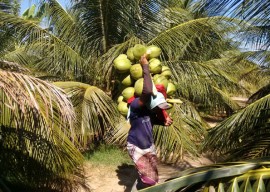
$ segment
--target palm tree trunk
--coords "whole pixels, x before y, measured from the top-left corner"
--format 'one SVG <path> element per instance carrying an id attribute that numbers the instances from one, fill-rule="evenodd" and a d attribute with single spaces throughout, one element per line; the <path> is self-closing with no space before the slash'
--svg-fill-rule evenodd
<path id="1" fill-rule="evenodd" d="M 107 45 L 106 40 L 106 34 L 105 25 L 105 21 L 103 13 L 103 0 L 101 0 L 99 1 L 100 13 L 101 24 L 102 36 L 102 50 L 104 54 L 106 51 L 106 43 Z"/>

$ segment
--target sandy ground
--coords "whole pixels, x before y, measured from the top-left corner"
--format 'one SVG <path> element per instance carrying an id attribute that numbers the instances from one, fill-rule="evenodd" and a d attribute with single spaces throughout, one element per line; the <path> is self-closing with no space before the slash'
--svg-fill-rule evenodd
<path id="1" fill-rule="evenodd" d="M 130 192 L 132 186 L 137 177 L 137 173 L 134 166 L 125 164 L 115 167 L 111 166 L 99 165 L 93 165 L 88 162 L 85 163 L 86 183 L 89 188 L 90 188 L 91 192 Z M 178 173 L 188 168 L 200 166 L 213 163 L 209 159 L 205 158 L 201 158 L 197 160 L 192 160 L 186 159 L 184 160 L 176 166 L 160 163 L 158 167 L 159 173 L 159 177 L 161 183 L 167 179 L 174 177 Z M 86 190 L 81 189 L 80 192 L 84 192 Z"/>

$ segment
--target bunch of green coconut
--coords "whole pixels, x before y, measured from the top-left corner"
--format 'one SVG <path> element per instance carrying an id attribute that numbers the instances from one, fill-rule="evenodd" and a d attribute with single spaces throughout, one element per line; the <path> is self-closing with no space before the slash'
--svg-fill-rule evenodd
<path id="1" fill-rule="evenodd" d="M 139 61 L 142 55 L 146 53 L 148 58 L 149 64 L 149 68 L 152 78 L 154 85 L 163 85 L 166 90 L 168 98 L 174 95 L 176 91 L 176 86 L 171 80 L 172 73 L 169 67 L 162 65 L 162 62 L 160 61 L 161 49 L 157 46 L 153 45 L 147 46 L 141 44 L 137 44 L 133 47 L 129 48 L 125 54 L 121 54 L 113 61 L 115 70 L 121 74 L 126 74 L 124 78 L 121 80 L 121 84 L 125 87 L 122 92 L 117 101 L 118 103 L 118 109 L 120 113 L 124 116 L 126 116 L 128 112 L 128 107 L 127 100 L 134 96 L 139 96 L 142 94 L 143 84 L 143 71 L 141 65 Z M 167 99 L 168 104 L 171 99 Z"/>

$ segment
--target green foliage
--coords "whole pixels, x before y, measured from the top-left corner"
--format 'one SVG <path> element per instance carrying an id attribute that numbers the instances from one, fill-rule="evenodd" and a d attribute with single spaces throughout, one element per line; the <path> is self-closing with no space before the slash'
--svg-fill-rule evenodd
<path id="1" fill-rule="evenodd" d="M 228 154 L 234 159 L 252 158 L 256 158 L 270 155 L 269 154 L 269 119 L 269 108 L 270 110 L 269 101 L 270 96 L 269 94 L 264 97 L 251 104 L 245 108 L 234 114 L 222 122 L 217 126 L 209 131 L 209 133 L 205 141 L 205 148 L 210 149 L 213 153 L 218 154 Z"/>
<path id="2" fill-rule="evenodd" d="M 128 155 L 129 154 L 125 151 L 116 146 L 110 145 L 101 144 L 93 150 L 84 153 L 84 157 L 93 164 L 100 165 L 104 165 L 115 166 L 125 164 L 133 164 L 133 163 Z"/>
<path id="3" fill-rule="evenodd" d="M 120 115 L 113 100 L 103 91 L 97 87 L 82 83 L 78 82 L 73 82 L 67 81 L 65 82 L 54 82 L 54 86 L 55 85 L 63 89 L 71 100 L 76 114 L 75 128 L 75 133 L 81 144 L 84 149 L 88 148 L 89 144 L 95 140 L 96 142 L 103 141 L 105 137 L 110 131 L 114 130 L 116 125 L 121 119 Z"/>
<path id="4" fill-rule="evenodd" d="M 172 111 L 175 122 L 172 127 L 163 129 L 156 127 L 155 136 L 159 152 L 168 160 L 171 154 L 182 157 L 181 151 L 196 154 L 201 142 L 205 135 L 205 125 L 198 112 L 198 105 L 208 109 L 235 112 L 235 114 L 210 131 L 208 144 L 226 155 L 232 152 L 239 157 L 251 158 L 268 155 L 269 135 L 268 112 L 269 106 L 268 95 L 239 111 L 239 107 L 231 100 L 230 95 L 243 94 L 248 95 L 269 83 L 269 72 L 258 67 L 254 63 L 269 66 L 268 16 L 264 18 L 270 3 L 263 1 L 211 1 L 168 1 L 164 0 L 144 1 L 117 0 L 113 1 L 74 1 L 73 9 L 65 10 L 56 0 L 49 0 L 38 8 L 36 16 L 30 9 L 26 15 L 40 20 L 23 19 L 11 14 L 11 4 L 0 4 L 0 61 L 6 70 L 28 71 L 17 67 L 16 63 L 27 66 L 35 72 L 39 71 L 48 76 L 60 77 L 64 80 L 79 81 L 83 83 L 73 82 L 68 85 L 60 84 L 71 100 L 77 116 L 74 129 L 72 120 L 74 116 L 69 116 L 65 113 L 72 111 L 71 105 L 65 97 L 60 96 L 59 90 L 40 81 L 23 75 L 9 73 L 7 80 L 14 80 L 3 86 L 1 92 L 1 127 L 8 139 L 3 146 L 15 146 L 10 154 L 13 158 L 13 162 L 19 162 L 13 170 L 19 176 L 28 173 L 33 179 L 36 175 L 29 170 L 30 164 L 48 172 L 45 176 L 51 173 L 66 173 L 79 164 L 81 156 L 69 139 L 78 139 L 73 135 L 79 135 L 79 140 L 85 147 L 95 138 L 107 140 L 115 126 L 119 128 L 115 134 L 114 142 L 124 143 L 129 126 L 119 115 L 109 96 L 112 92 L 112 98 L 120 92 L 123 87 L 117 85 L 118 75 L 113 69 L 113 60 L 120 54 L 125 52 L 136 44 L 155 45 L 162 49 L 161 61 L 173 72 L 172 78 L 177 87 L 177 97 L 186 102 Z M 264 186 L 263 179 L 259 177 L 251 181 L 245 180 L 245 186 L 232 176 L 239 176 L 232 174 L 231 183 L 221 182 L 216 185 L 221 191 L 254 187 L 256 189 Z M 238 41 L 247 40 L 259 51 L 239 52 L 239 44 L 227 39 L 236 33 Z M 24 161 L 17 161 L 17 148 L 24 150 L 18 152 L 28 162 L 19 170 Z M 230 18 L 222 16 L 222 8 L 229 8 Z M 49 23 L 45 27 L 38 24 L 43 17 Z M 18 181 L 28 184 L 31 179 L 24 179 Z M 190 176 L 191 180 L 183 180 L 192 183 L 195 176 Z M 224 167 L 229 176 L 230 167 Z M 243 18 L 251 23 L 243 22 L 238 18 Z M 9 180 L 15 178 L 5 173 Z M 45 153 L 48 153 L 48 159 L 43 158 Z M 205 171 L 200 177 L 210 174 Z M 249 170 L 248 165 L 242 173 Z M 49 154 L 46 149 L 52 150 Z M 225 176 L 220 173 L 220 178 Z"/>
<path id="5" fill-rule="evenodd" d="M 79 171 L 79 167 L 83 160 L 82 155 L 75 146 L 77 140 L 72 129 L 74 114 L 71 103 L 63 93 L 62 91 L 48 83 L 39 79 L 18 73 L 13 73 L 0 70 L 1 77 L 0 84 L 0 112 L 1 116 L 0 121 L 0 177 L 7 183 L 11 185 L 20 185 L 26 188 L 45 189 L 55 188 L 57 191 L 63 188 L 62 184 L 66 184 L 64 188 L 68 191 L 72 189 L 72 185 L 76 183 L 72 174 Z"/>

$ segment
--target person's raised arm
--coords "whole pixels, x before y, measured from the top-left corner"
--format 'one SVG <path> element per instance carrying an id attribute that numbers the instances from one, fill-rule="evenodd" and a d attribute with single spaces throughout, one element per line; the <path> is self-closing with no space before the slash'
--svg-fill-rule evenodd
<path id="1" fill-rule="evenodd" d="M 140 63 L 142 67 L 143 73 L 143 86 L 142 95 L 140 97 L 139 103 L 141 106 L 147 104 L 145 103 L 149 102 L 152 94 L 152 81 L 149 69 L 149 64 L 147 58 L 147 54 L 143 54 L 145 55 L 141 56 Z"/>

